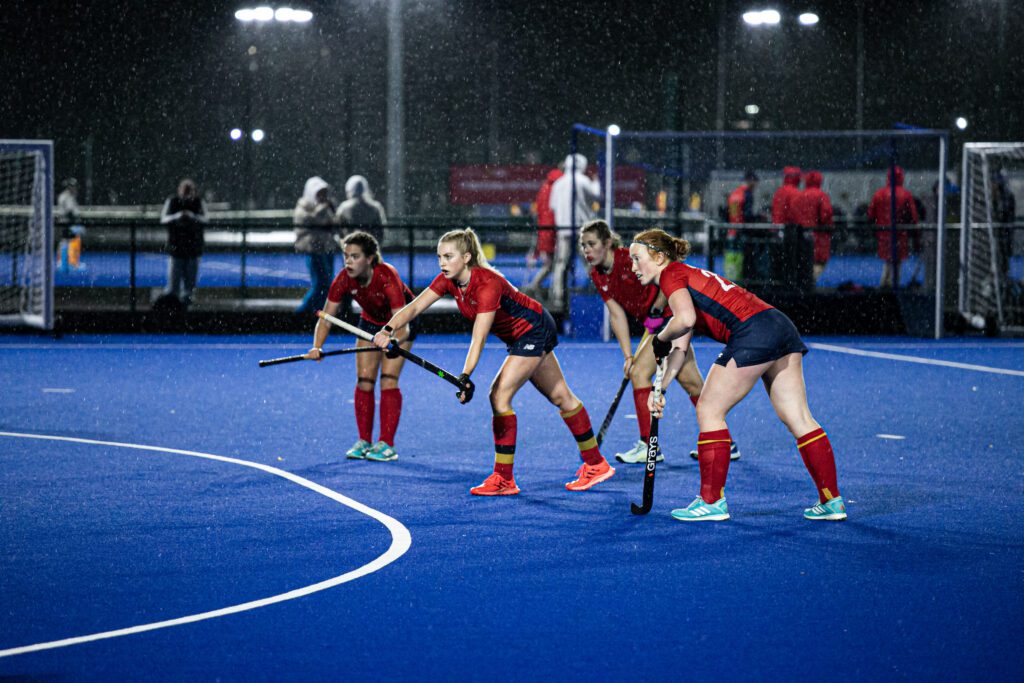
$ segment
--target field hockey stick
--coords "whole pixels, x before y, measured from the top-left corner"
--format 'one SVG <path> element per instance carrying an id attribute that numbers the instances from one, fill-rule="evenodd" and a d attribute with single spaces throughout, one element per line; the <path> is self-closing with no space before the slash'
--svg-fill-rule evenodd
<path id="1" fill-rule="evenodd" d="M 304 354 L 296 355 L 264 360 L 259 360 L 259 367 L 263 367 L 306 360 L 311 360 Z M 373 345 L 368 347 L 357 347 L 333 350 L 321 353 L 321 358 L 330 356 L 341 355 L 374 351 L 379 351 L 381 350 Z"/>
<path id="2" fill-rule="evenodd" d="M 468 388 L 454 375 L 425 359 L 403 348 L 393 340 L 387 348 L 388 352 L 400 355 L 455 386 L 461 391 L 465 392 Z M 317 312 L 317 316 L 336 326 L 341 328 L 356 336 L 368 341 L 373 341 L 373 335 L 363 330 L 321 310 Z"/>
<path id="3" fill-rule="evenodd" d="M 624 377 L 618 389 L 616 394 L 597 435 L 596 440 L 598 448 L 603 443 L 604 436 L 610 425 L 626 388 L 630 381 L 629 377 Z M 650 339 L 650 335 L 646 331 L 634 354 L 634 358 L 638 356 Z"/>
<path id="4" fill-rule="evenodd" d="M 659 451 L 658 430 L 659 418 L 652 415 L 650 429 L 647 452 L 645 472 L 643 483 L 642 502 L 641 506 L 631 503 L 631 512 L 635 515 L 645 515 L 649 513 L 652 507 L 657 457 Z M 668 361 L 666 357 L 659 362 L 655 379 L 651 394 L 656 402 L 660 398 L 662 391 L 662 385 Z"/>

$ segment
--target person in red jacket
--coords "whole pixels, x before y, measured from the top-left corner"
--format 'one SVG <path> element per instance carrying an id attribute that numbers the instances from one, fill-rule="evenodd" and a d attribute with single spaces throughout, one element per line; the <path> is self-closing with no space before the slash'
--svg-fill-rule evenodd
<path id="1" fill-rule="evenodd" d="M 868 206 L 868 215 L 874 222 L 876 226 L 887 228 L 892 225 L 891 187 L 895 185 L 896 209 L 896 225 L 916 225 L 918 221 L 918 214 L 912 194 L 903 187 L 905 173 L 901 167 L 895 165 L 889 173 L 889 182 L 877 190 Z M 884 288 L 899 282 L 899 269 L 901 262 L 908 257 L 908 230 L 898 230 L 897 235 L 895 270 L 893 266 L 893 247 L 890 229 L 881 229 L 876 231 L 878 243 L 877 255 L 884 263 L 880 284 Z"/>
<path id="2" fill-rule="evenodd" d="M 729 222 L 734 224 L 753 223 L 761 221 L 756 211 L 755 200 L 755 193 L 759 179 L 754 171 L 748 169 L 744 176 L 744 182 L 730 193 L 727 200 Z"/>
<path id="3" fill-rule="evenodd" d="M 538 293 L 541 284 L 551 271 L 556 245 L 556 226 L 554 213 L 550 206 L 550 195 L 553 184 L 565 174 L 560 168 L 555 168 L 548 173 L 536 196 L 535 203 L 537 230 L 535 245 L 527 257 L 528 272 L 533 269 L 539 260 L 541 266 L 525 284 L 523 289 L 527 293 Z"/>
<path id="4" fill-rule="evenodd" d="M 776 191 L 773 196 L 772 207 L 772 223 L 779 225 L 790 225 L 799 222 L 795 219 L 794 210 L 795 202 L 801 193 L 799 188 L 801 175 L 801 168 L 793 166 L 786 166 L 783 170 L 783 184 Z"/>
<path id="5" fill-rule="evenodd" d="M 700 493 L 688 507 L 672 510 L 672 517 L 683 522 L 722 521 L 730 518 L 725 496 L 731 441 L 726 416 L 759 383 L 764 385 L 775 412 L 796 440 L 796 445 L 818 492 L 818 502 L 803 512 L 807 520 L 839 521 L 847 518 L 846 507 L 838 487 L 835 460 L 829 438 L 808 407 L 802 361 L 808 350 L 790 318 L 748 291 L 714 273 L 681 262 L 690 252 L 689 242 L 653 228 L 637 234 L 629 248 L 633 271 L 642 285 L 654 283 L 667 298 L 674 315 L 652 340 L 652 349 L 659 362 L 666 362 L 665 373 L 668 377 L 680 369 L 693 333 L 698 330 L 726 345 L 708 372 L 696 408 L 699 427 L 698 456 L 700 467 Z M 665 406 L 664 394 L 656 399 L 652 393 L 648 403 L 653 416 L 661 417 Z"/>
<path id="6" fill-rule="evenodd" d="M 793 206 L 794 221 L 802 227 L 813 229 L 814 244 L 813 253 L 813 274 L 815 283 L 819 279 L 830 257 L 831 231 L 834 225 L 833 208 L 828 194 L 821 189 L 823 179 L 820 171 L 812 170 L 805 175 L 805 189 L 796 199 Z"/>

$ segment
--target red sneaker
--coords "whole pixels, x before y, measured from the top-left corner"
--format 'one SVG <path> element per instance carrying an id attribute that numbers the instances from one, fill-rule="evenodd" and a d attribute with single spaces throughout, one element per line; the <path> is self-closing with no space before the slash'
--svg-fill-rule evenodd
<path id="1" fill-rule="evenodd" d="M 565 485 L 566 489 L 573 491 L 584 491 L 610 478 L 614 475 L 615 471 L 606 460 L 602 460 L 600 463 L 593 465 L 582 464 L 576 473 L 576 480 L 570 482 Z"/>
<path id="2" fill-rule="evenodd" d="M 513 495 L 518 494 L 520 490 L 513 479 L 506 479 L 496 472 L 494 472 L 484 480 L 482 484 L 470 489 L 471 495 L 486 496 L 494 496 Z"/>

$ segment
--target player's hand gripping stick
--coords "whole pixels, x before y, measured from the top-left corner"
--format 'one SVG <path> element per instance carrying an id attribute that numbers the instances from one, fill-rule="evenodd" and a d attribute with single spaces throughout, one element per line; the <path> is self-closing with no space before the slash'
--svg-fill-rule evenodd
<path id="1" fill-rule="evenodd" d="M 401 356 L 457 387 L 462 393 L 468 389 L 456 376 L 410 351 L 401 347 L 397 341 L 392 340 L 388 346 L 387 351 Z M 317 312 L 317 316 L 336 326 L 341 328 L 356 336 L 371 342 L 373 341 L 373 335 L 365 331 L 321 310 Z"/>

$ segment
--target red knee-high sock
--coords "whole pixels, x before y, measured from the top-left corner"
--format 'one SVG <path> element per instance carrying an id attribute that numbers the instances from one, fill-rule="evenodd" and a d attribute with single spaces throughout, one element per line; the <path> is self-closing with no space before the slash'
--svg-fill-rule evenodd
<path id="1" fill-rule="evenodd" d="M 504 413 L 494 415 L 492 419 L 492 426 L 495 444 L 495 460 L 494 471 L 506 479 L 512 479 L 517 433 L 517 416 L 512 410 Z"/>
<path id="2" fill-rule="evenodd" d="M 595 465 L 605 460 L 599 451 L 593 431 L 589 415 L 581 402 L 576 408 L 568 411 L 560 411 L 561 416 L 572 433 L 578 445 L 582 459 L 587 465 Z"/>
<path id="3" fill-rule="evenodd" d="M 830 442 L 824 430 L 819 428 L 797 438 L 797 446 L 806 467 L 814 482 L 819 494 L 819 500 L 823 503 L 840 495 L 837 482 L 837 476 L 834 455 Z"/>
<path id="4" fill-rule="evenodd" d="M 372 443 L 372 435 L 374 419 L 375 405 L 375 398 L 372 390 L 366 391 L 357 387 L 354 396 L 354 408 L 356 421 L 359 434 L 359 438 Z"/>
<path id="5" fill-rule="evenodd" d="M 391 389 L 382 389 L 380 395 L 380 439 L 393 447 L 396 433 L 400 418 L 402 402 L 402 394 L 398 387 Z"/>
<path id="6" fill-rule="evenodd" d="M 649 441 L 650 432 L 651 416 L 648 407 L 648 398 L 652 390 L 651 386 L 646 388 L 634 389 L 633 394 L 639 431 L 641 440 L 645 442 Z"/>
<path id="7" fill-rule="evenodd" d="M 689 396 L 688 397 L 694 407 L 696 407 L 697 404 L 699 399 L 699 395 L 697 396 L 691 396 L 693 395 Z"/>
<path id="8" fill-rule="evenodd" d="M 705 502 L 712 503 L 724 497 L 724 491 L 730 460 L 730 449 L 731 439 L 728 429 L 707 432 L 701 432 L 698 437 L 698 457 L 701 479 L 700 495 Z"/>

